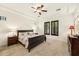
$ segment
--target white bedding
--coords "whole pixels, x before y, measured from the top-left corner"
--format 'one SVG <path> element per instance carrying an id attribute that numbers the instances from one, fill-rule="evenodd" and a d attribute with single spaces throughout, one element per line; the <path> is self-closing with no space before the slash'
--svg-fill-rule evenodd
<path id="1" fill-rule="evenodd" d="M 27 48 L 28 46 L 28 38 L 34 37 L 39 35 L 37 35 L 33 34 L 29 35 L 25 32 L 23 33 L 19 33 L 19 41 L 26 46 L 24 47 Z"/>

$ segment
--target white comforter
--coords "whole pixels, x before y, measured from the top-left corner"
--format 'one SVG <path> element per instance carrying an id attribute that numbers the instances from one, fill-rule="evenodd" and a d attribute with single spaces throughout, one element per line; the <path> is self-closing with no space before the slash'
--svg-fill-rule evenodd
<path id="1" fill-rule="evenodd" d="M 28 46 L 28 42 L 29 44 L 28 39 L 29 38 L 34 37 L 39 35 L 21 35 L 23 36 L 20 35 L 19 37 L 19 41 L 26 46 L 24 47 L 27 48 Z"/>

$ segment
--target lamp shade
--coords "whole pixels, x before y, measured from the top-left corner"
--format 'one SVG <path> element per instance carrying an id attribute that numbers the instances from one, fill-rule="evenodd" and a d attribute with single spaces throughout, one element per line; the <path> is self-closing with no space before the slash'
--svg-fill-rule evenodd
<path id="1" fill-rule="evenodd" d="M 70 29 L 75 29 L 75 26 L 74 25 L 70 25 L 69 28 Z"/>

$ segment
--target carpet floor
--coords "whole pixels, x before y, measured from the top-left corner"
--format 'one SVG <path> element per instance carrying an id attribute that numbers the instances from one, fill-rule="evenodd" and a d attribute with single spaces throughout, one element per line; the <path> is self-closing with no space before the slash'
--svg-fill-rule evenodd
<path id="1" fill-rule="evenodd" d="M 30 53 L 29 53 L 27 49 L 26 49 L 20 44 L 10 45 L 12 46 L 6 47 L 0 50 L 0 56 L 69 56 L 68 48 L 68 44 L 65 42 L 57 40 L 47 40 L 47 42 L 44 42 L 41 44 L 32 49 Z"/>

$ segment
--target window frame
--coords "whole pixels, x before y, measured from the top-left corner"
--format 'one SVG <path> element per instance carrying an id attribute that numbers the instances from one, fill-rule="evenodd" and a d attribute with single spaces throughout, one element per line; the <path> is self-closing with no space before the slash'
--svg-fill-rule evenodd
<path id="1" fill-rule="evenodd" d="M 58 20 L 55 20 L 55 21 L 51 21 L 51 35 L 55 35 L 55 36 L 58 36 L 59 35 L 59 21 Z M 56 29 L 56 25 L 57 25 L 57 29 Z M 58 31 L 56 32 L 56 30 Z M 54 24 L 52 25 L 52 24 Z M 56 24 L 57 23 L 57 24 Z M 54 26 L 54 27 L 53 26 Z M 52 28 L 53 27 L 53 28 Z"/>
<path id="2" fill-rule="evenodd" d="M 46 22 L 44 22 L 44 34 L 46 35 L 50 35 L 50 21 Z M 45 31 L 49 30 L 49 33 L 48 33 Z M 45 26 L 49 24 L 49 27 Z M 46 28 L 47 28 L 47 29 L 46 30 Z"/>

